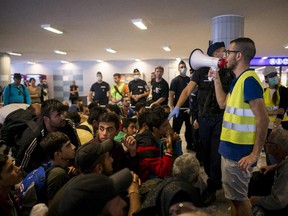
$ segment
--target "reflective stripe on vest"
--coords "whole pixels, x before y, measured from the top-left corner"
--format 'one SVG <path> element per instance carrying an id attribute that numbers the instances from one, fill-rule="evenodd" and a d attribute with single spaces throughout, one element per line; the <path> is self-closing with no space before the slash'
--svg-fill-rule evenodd
<path id="1" fill-rule="evenodd" d="M 231 94 L 232 95 L 228 94 L 227 104 L 224 115 L 223 120 L 223 124 L 221 136 L 221 140 L 230 142 L 234 144 L 245 145 L 253 145 L 255 141 L 256 119 L 254 114 L 251 109 L 249 104 L 244 102 L 244 83 L 247 77 L 254 77 L 257 81 L 262 88 L 262 86 L 258 76 L 255 71 L 250 70 L 244 72 L 238 79 Z"/>

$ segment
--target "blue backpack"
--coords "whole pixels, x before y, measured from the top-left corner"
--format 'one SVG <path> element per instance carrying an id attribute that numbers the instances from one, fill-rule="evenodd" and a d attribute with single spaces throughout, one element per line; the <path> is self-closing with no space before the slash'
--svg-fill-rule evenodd
<path id="1" fill-rule="evenodd" d="M 46 176 L 49 171 L 56 167 L 59 167 L 59 165 L 53 165 L 49 162 L 43 164 L 39 167 L 31 172 L 24 178 L 20 184 L 18 196 L 19 200 L 19 204 L 21 208 L 22 211 L 28 210 L 29 211 L 31 210 L 33 206 L 39 203 L 46 203 L 46 205 L 48 201 L 47 196 L 47 186 L 46 179 L 47 181 L 47 176 Z"/>

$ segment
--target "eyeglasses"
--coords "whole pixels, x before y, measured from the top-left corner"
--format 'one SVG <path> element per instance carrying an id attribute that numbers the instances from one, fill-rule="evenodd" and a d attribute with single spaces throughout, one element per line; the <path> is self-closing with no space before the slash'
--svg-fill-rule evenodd
<path id="1" fill-rule="evenodd" d="M 232 50 L 228 50 L 224 51 L 224 52 L 226 56 L 230 55 L 230 53 L 237 53 L 242 51 Z"/>

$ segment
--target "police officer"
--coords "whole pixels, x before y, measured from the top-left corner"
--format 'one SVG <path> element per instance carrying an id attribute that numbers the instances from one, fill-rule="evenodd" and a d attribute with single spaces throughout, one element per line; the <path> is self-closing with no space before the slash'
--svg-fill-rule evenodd
<path id="1" fill-rule="evenodd" d="M 88 99 L 91 104 L 92 101 L 101 104 L 99 105 L 104 105 L 108 104 L 110 92 L 110 86 L 107 82 L 103 81 L 103 77 L 101 72 L 99 71 L 98 71 L 96 76 L 97 80 L 97 82 L 96 82 L 91 86 L 90 91 L 88 95 Z"/>
<path id="2" fill-rule="evenodd" d="M 214 82 L 209 80 L 208 77 L 209 67 L 203 67 L 194 72 L 192 79 L 182 93 L 173 111 L 169 116 L 169 119 L 176 115 L 176 117 L 179 116 L 180 108 L 190 94 L 196 87 L 198 84 L 198 103 L 199 109 L 198 114 L 199 132 L 203 156 L 203 163 L 205 172 L 208 176 L 207 184 L 208 186 L 207 190 L 203 194 L 203 201 L 205 205 L 209 205 L 216 200 L 216 191 L 222 188 L 221 176 L 221 157 L 218 151 L 219 147 L 220 139 L 224 110 L 220 108 L 217 102 L 214 84 Z M 225 92 L 227 95 L 231 83 L 234 78 L 234 74 L 231 70 L 222 69 L 219 72 L 221 82 Z M 222 57 L 225 50 L 225 46 L 224 42 L 217 42 L 209 46 L 207 53 L 209 56 L 218 58 Z"/>
<path id="3" fill-rule="evenodd" d="M 138 102 L 140 102 L 144 104 L 146 103 L 146 99 L 149 94 L 149 88 L 145 80 L 140 79 L 140 73 L 138 69 L 136 67 L 133 72 L 134 78 L 133 80 L 129 82 L 128 86 L 131 94 L 131 105 L 134 106 Z"/>

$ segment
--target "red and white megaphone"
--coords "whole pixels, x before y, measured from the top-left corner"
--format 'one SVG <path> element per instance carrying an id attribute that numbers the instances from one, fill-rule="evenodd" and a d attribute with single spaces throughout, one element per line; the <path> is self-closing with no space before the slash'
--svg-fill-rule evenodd
<path id="1" fill-rule="evenodd" d="M 225 59 L 221 58 L 210 57 L 204 54 L 202 50 L 200 49 L 194 49 L 190 55 L 189 60 L 190 67 L 194 70 L 197 70 L 202 67 L 212 67 L 217 69 L 221 69 L 224 68 L 225 64 L 227 63 Z"/>

